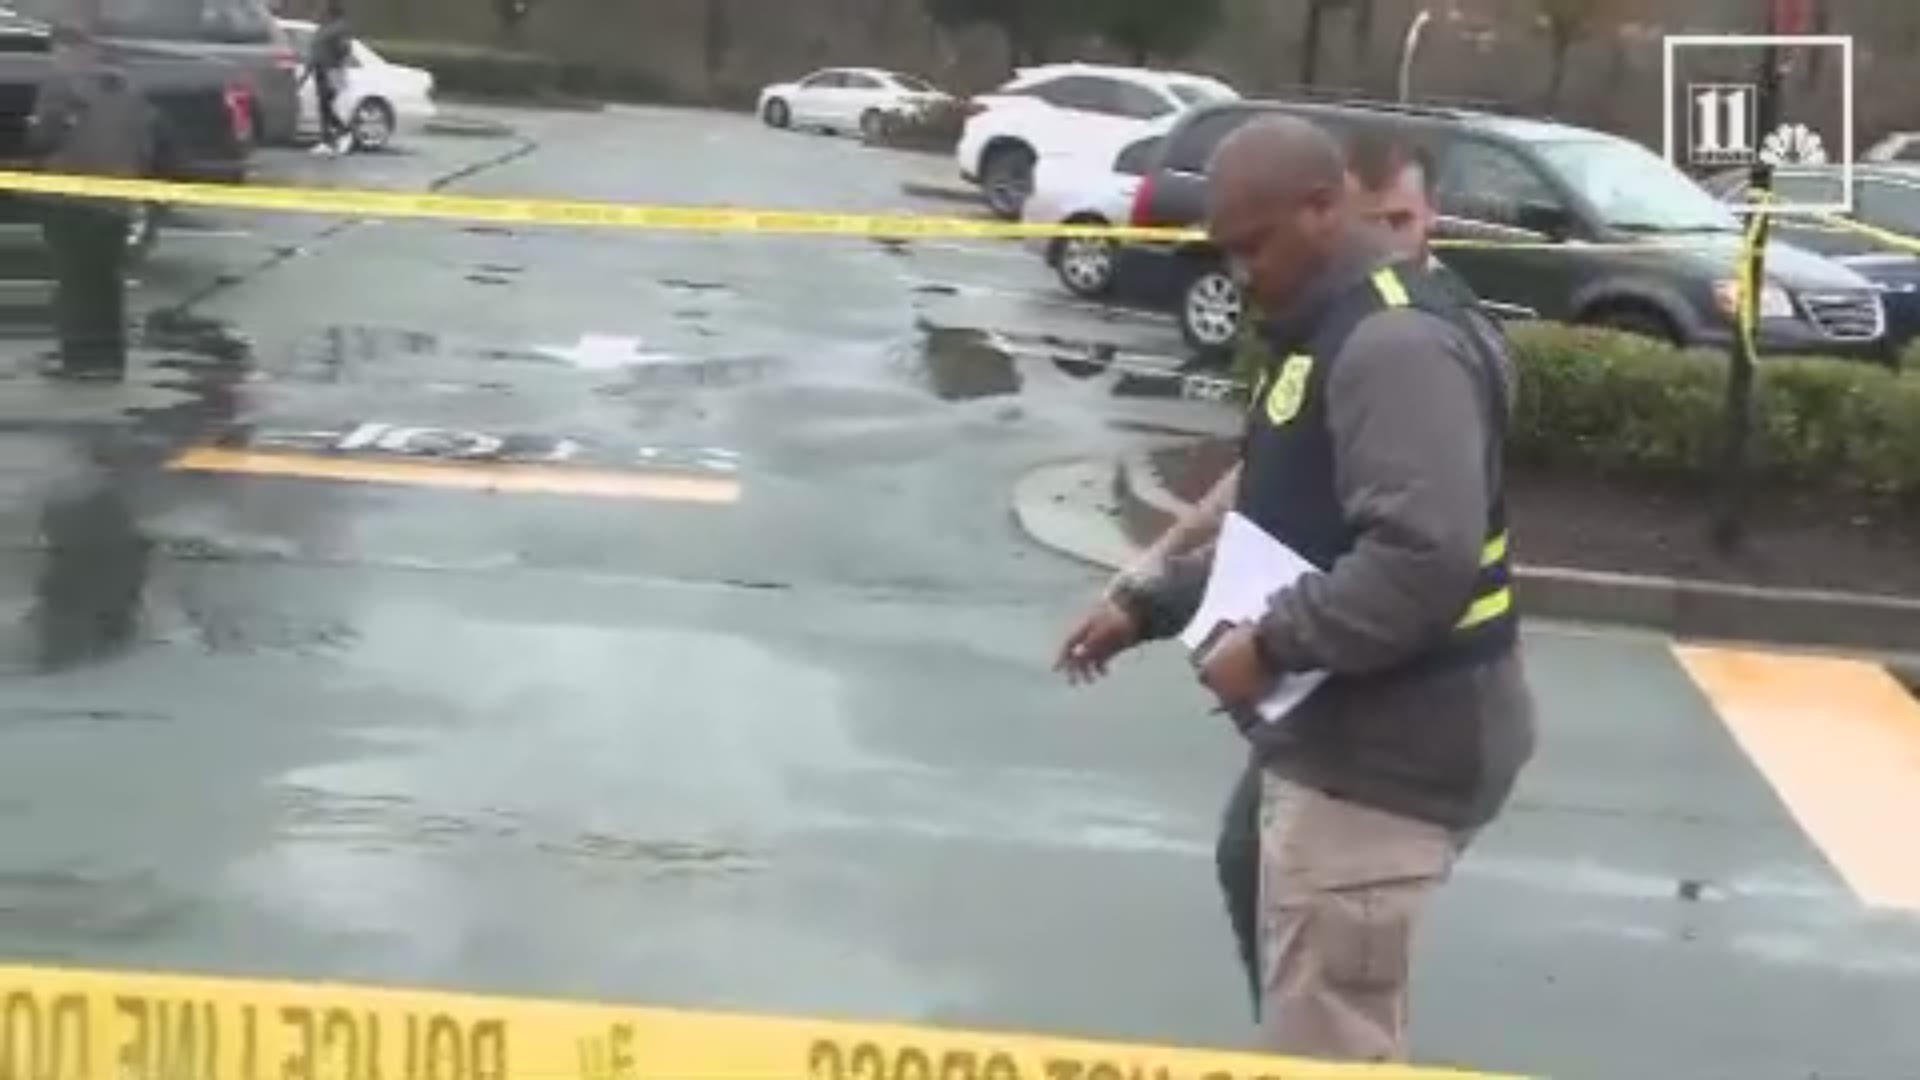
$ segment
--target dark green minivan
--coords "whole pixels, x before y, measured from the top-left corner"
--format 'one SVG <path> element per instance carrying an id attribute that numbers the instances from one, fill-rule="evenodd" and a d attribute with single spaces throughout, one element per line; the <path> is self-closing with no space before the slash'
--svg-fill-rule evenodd
<path id="1" fill-rule="evenodd" d="M 1256 116 L 1284 113 L 1310 119 L 1343 138 L 1364 129 L 1384 130 L 1427 147 L 1436 163 L 1437 236 L 1484 243 L 1439 252 L 1496 312 L 1512 317 L 1612 326 L 1690 346 L 1730 345 L 1734 331 L 1735 263 L 1741 244 L 1740 220 L 1729 207 L 1655 153 L 1628 139 L 1580 127 L 1469 109 L 1368 101 L 1240 101 L 1198 109 L 1173 129 L 1135 204 L 1134 225 L 1192 227 L 1205 219 L 1207 161 L 1226 135 Z M 1763 352 L 1849 356 L 1886 362 L 1891 352 L 1881 295 L 1872 282 L 1844 265 L 1784 241 L 1769 248 L 1760 342 Z M 1189 344 L 1203 355 L 1222 355 L 1232 347 L 1240 305 L 1229 272 L 1206 244 L 1128 248 L 1125 261 L 1154 267 L 1134 274 L 1158 282 L 1159 303 L 1173 305 Z"/>

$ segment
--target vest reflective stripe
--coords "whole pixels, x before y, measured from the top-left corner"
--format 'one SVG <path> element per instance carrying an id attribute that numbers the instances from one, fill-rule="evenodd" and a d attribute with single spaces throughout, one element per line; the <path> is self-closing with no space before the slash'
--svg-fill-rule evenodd
<path id="1" fill-rule="evenodd" d="M 1505 531 L 1501 531 L 1498 535 L 1487 541 L 1483 547 L 1481 562 L 1481 568 L 1487 568 L 1504 560 L 1507 556 L 1509 543 L 1509 534 Z"/>
<path id="2" fill-rule="evenodd" d="M 1236 507 L 1241 513 L 1315 565 L 1329 568 L 1358 543 L 1358 533 L 1347 518 L 1334 484 L 1336 466 L 1326 407 L 1327 386 L 1348 336 L 1372 313 L 1390 309 L 1426 311 L 1456 327 L 1476 356 L 1473 373 L 1488 406 L 1489 441 L 1485 449 L 1492 491 L 1472 582 L 1467 584 L 1451 625 L 1431 647 L 1395 669 L 1400 675 L 1432 666 L 1481 662 L 1509 651 L 1517 640 L 1518 611 L 1514 601 L 1508 524 L 1499 486 L 1498 446 L 1504 431 L 1500 360 L 1490 340 L 1479 336 L 1460 301 L 1427 271 L 1413 266 L 1376 268 L 1343 286 L 1341 294 L 1325 303 L 1310 326 L 1270 327 L 1266 339 L 1269 355 L 1253 387 L 1242 444 L 1243 479 Z"/>
<path id="3" fill-rule="evenodd" d="M 1372 274 L 1372 283 L 1386 305 L 1391 308 L 1409 307 L 1411 299 L 1404 286 L 1391 267 L 1383 267 Z"/>
<path id="4" fill-rule="evenodd" d="M 1468 630 L 1509 614 L 1513 604 L 1509 567 L 1505 566 L 1509 547 L 1509 532 L 1500 526 L 1497 532 L 1484 542 L 1473 599 L 1456 625 L 1456 630 Z M 1371 283 L 1385 305 L 1390 308 L 1403 308 L 1411 305 L 1411 297 L 1392 266 L 1380 268 L 1371 275 Z"/>
<path id="5" fill-rule="evenodd" d="M 1456 629 L 1467 630 L 1509 613 L 1512 609 L 1513 597 L 1511 587 L 1506 585 L 1491 593 L 1479 597 L 1468 608 L 1466 613 L 1456 625 Z"/>

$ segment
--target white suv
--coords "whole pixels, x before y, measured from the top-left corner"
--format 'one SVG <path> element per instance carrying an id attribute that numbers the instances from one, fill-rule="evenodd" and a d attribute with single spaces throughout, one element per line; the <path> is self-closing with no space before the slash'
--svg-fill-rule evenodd
<path id="1" fill-rule="evenodd" d="M 981 187 L 989 207 L 1002 218 L 1016 219 L 1031 189 L 1034 162 L 1065 150 L 1112 158 L 1124 146 L 1150 134 L 1168 118 L 1200 105 L 1239 98 L 1232 88 L 1213 78 L 1186 73 L 1081 64 L 1060 64 L 1023 69 L 997 90 L 973 99 L 956 155 L 962 178 Z"/>

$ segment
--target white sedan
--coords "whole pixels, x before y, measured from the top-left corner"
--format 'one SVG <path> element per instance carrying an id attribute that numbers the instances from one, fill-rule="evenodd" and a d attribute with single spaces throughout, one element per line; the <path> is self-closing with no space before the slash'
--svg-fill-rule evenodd
<path id="1" fill-rule="evenodd" d="M 1035 168 L 1033 191 L 1022 206 L 1022 220 L 1035 225 L 1078 224 L 1121 227 L 1131 223 L 1135 198 L 1170 125 L 1156 124 L 1157 132 L 1129 143 L 1114 156 L 1072 148 L 1042 157 Z M 1082 298 L 1098 298 L 1112 291 L 1118 282 L 1120 245 L 1110 239 L 1076 238 L 1043 238 L 1034 244 L 1068 291 Z"/>
<path id="2" fill-rule="evenodd" d="M 909 113 L 952 98 L 920 78 L 872 68 L 834 68 L 817 71 L 797 81 L 768 86 L 759 93 L 758 113 L 767 124 L 776 128 L 799 127 L 859 133 L 871 141 L 879 135 L 883 116 L 888 113 Z"/>
<path id="3" fill-rule="evenodd" d="M 386 148 L 398 132 L 419 130 L 436 115 L 434 76 L 425 70 L 391 63 L 357 39 L 351 47 L 344 90 L 336 101 L 336 112 L 351 131 L 356 148 L 374 150 Z M 317 98 L 310 80 L 303 77 L 299 89 L 300 107 L 299 129 L 303 135 L 317 135 L 319 128 Z M 298 56 L 306 57 L 316 28 L 314 23 L 296 20 L 280 20 Z"/>

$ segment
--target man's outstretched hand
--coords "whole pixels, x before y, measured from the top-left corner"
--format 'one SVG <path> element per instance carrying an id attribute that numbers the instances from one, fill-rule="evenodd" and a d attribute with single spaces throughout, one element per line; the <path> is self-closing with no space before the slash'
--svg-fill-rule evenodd
<path id="1" fill-rule="evenodd" d="M 1055 661 L 1054 669 L 1065 673 L 1071 683 L 1078 685 L 1088 683 L 1106 674 L 1107 664 L 1115 656 L 1138 643 L 1140 631 L 1132 616 L 1111 599 L 1102 599 L 1068 634 Z"/>

